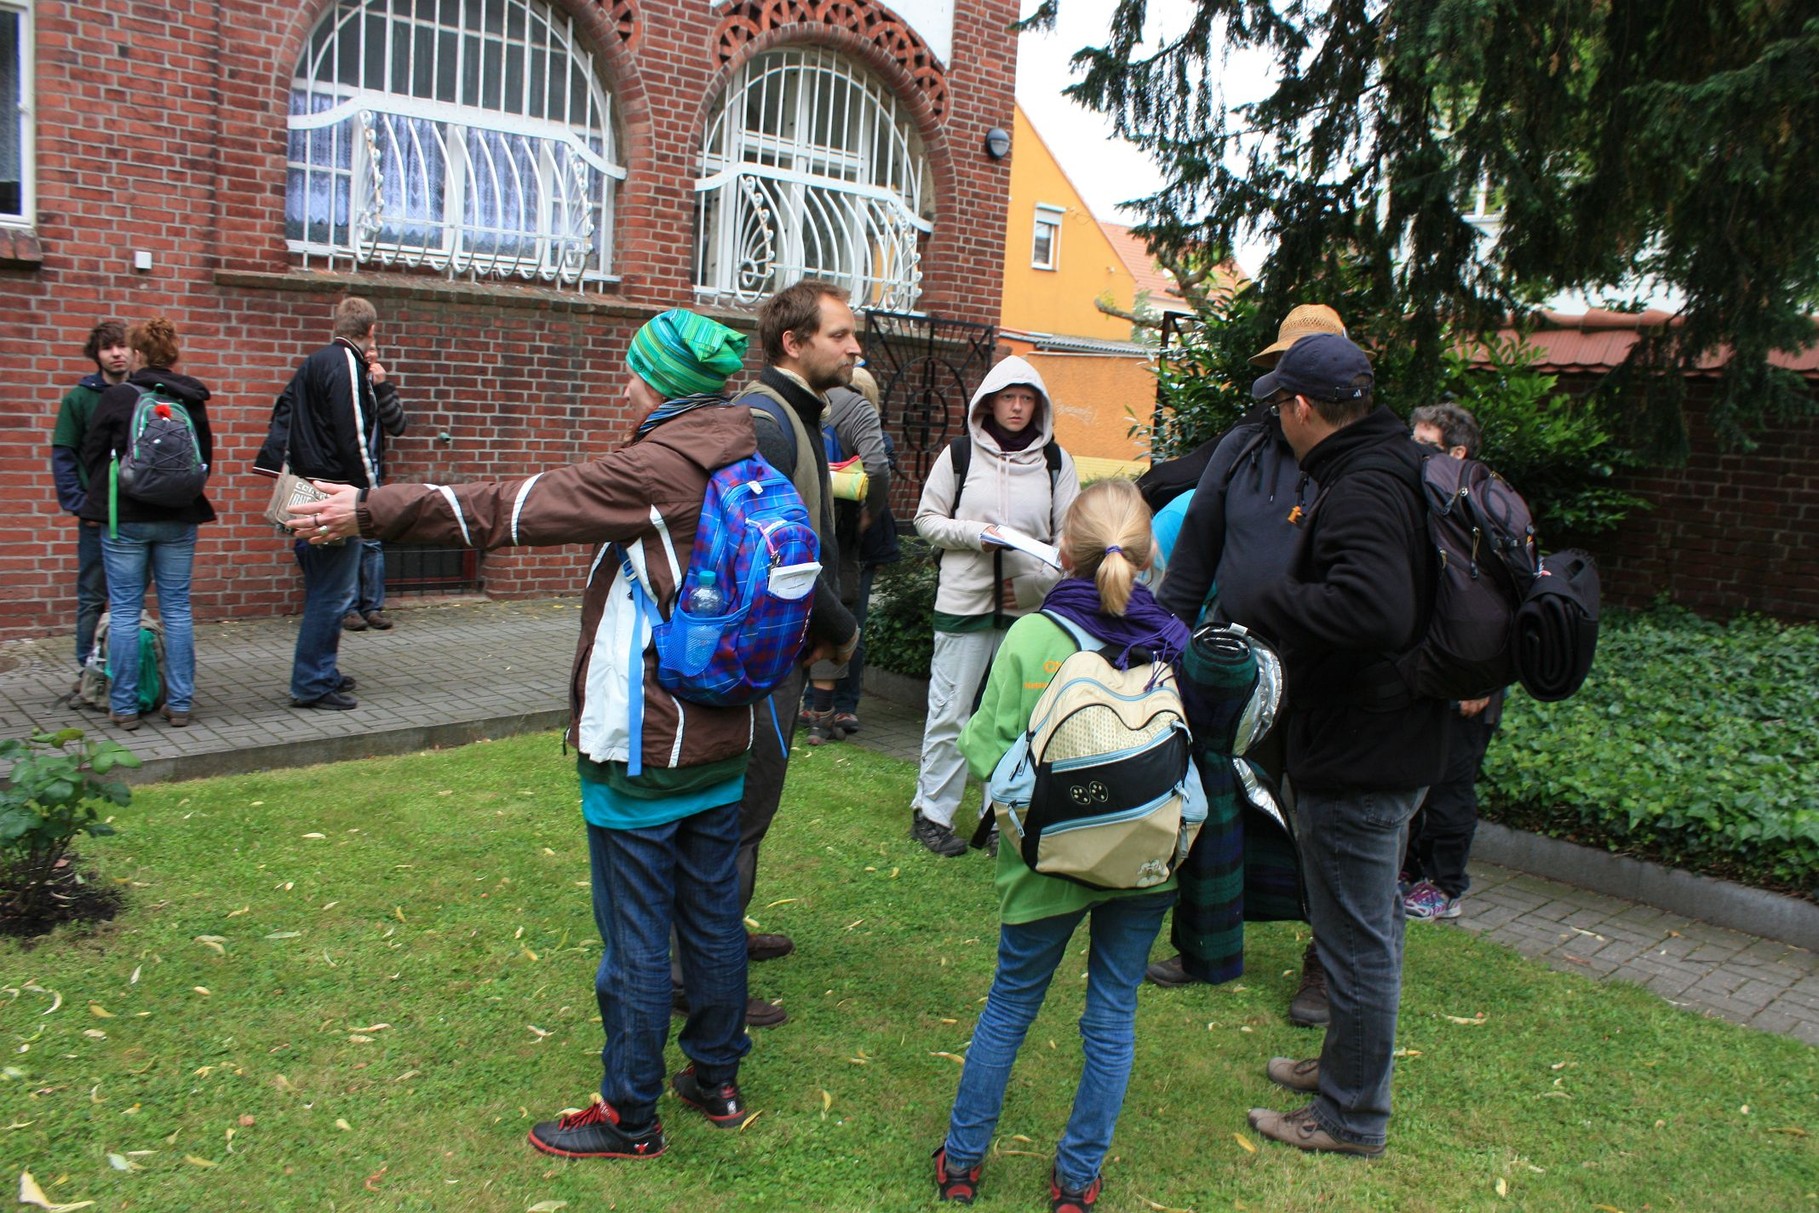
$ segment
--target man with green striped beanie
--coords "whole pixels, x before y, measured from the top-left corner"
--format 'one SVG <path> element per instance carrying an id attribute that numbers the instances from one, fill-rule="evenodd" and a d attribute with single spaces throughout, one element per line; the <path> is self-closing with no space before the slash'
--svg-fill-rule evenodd
<path id="1" fill-rule="evenodd" d="M 631 369 L 667 402 L 699 395 L 721 393 L 728 378 L 742 368 L 748 337 L 714 320 L 683 309 L 671 309 L 651 319 L 635 333 L 626 359 Z"/>

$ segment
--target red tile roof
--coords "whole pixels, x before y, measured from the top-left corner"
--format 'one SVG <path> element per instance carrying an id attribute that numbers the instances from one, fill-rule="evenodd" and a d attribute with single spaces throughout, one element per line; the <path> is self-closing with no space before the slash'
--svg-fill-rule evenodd
<path id="1" fill-rule="evenodd" d="M 1188 305 L 1177 289 L 1173 276 L 1159 265 L 1150 254 L 1144 241 L 1133 234 L 1128 226 L 1098 220 L 1101 229 L 1124 265 L 1135 281 L 1137 292 L 1148 292 L 1151 305 L 1158 311 L 1187 310 Z M 1228 260 L 1217 269 L 1209 294 L 1228 294 L 1247 279 L 1237 264 Z"/>
<path id="2" fill-rule="evenodd" d="M 1542 312 L 1543 323 L 1529 336 L 1528 343 L 1542 354 L 1537 368 L 1552 373 L 1599 373 L 1609 371 L 1622 363 L 1638 340 L 1638 326 L 1671 323 L 1674 314 L 1657 309 L 1638 314 L 1595 309 L 1581 314 Z M 1819 377 L 1819 343 L 1795 354 L 1777 353 L 1770 358 L 1774 365 L 1812 377 Z M 1699 361 L 1696 373 L 1716 375 L 1730 357 L 1728 348 L 1707 355 Z"/>

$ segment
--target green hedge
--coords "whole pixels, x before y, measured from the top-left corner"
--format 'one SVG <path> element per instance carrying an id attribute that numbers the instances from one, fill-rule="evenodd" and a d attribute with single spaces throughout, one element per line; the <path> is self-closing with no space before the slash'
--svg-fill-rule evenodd
<path id="1" fill-rule="evenodd" d="M 1487 757 L 1479 789 L 1485 817 L 1520 828 L 1661 861 L 1674 866 L 1812 897 L 1819 888 L 1819 629 L 1742 616 L 1727 625 L 1706 621 L 1671 607 L 1640 613 L 1610 613 L 1603 622 L 1593 673 L 1577 697 L 1544 705 L 1513 689 L 1501 729 Z"/>
<path id="2" fill-rule="evenodd" d="M 873 587 L 873 594 L 866 621 L 866 663 L 906 677 L 926 679 L 931 669 L 933 641 L 932 619 L 938 573 L 926 542 L 907 535 L 902 539 L 903 559 L 880 570 Z"/>

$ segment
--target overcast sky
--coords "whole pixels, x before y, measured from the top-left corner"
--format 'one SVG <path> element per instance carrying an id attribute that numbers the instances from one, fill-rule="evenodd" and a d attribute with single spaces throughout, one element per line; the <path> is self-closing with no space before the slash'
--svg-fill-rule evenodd
<path id="1" fill-rule="evenodd" d="M 1135 223 L 1137 216 L 1120 208 L 1119 204 L 1154 192 L 1161 184 L 1160 172 L 1144 153 L 1113 135 L 1110 121 L 1060 95 L 1073 80 L 1067 60 L 1082 47 L 1105 44 L 1115 0 L 1061 0 L 1054 30 L 1020 34 L 1016 98 L 1096 217 L 1118 223 Z M 1263 95 L 1270 81 L 1266 72 L 1232 64 L 1224 76 L 1230 101 Z M 1159 20 L 1186 12 L 1185 0 L 1169 0 L 1150 6 L 1152 34 Z M 1255 272 L 1267 251 L 1262 246 L 1239 247 L 1238 261 L 1247 272 Z M 1034 10 L 1036 0 L 1023 0 L 1024 14 Z"/>

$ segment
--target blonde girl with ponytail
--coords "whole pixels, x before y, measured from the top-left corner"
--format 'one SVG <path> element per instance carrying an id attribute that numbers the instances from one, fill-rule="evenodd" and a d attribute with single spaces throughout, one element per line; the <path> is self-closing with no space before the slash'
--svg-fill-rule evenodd
<path id="1" fill-rule="evenodd" d="M 968 1050 L 946 1139 L 933 1156 L 939 1198 L 970 1202 L 976 1192 L 1016 1055 L 1080 920 L 1089 919 L 1088 981 L 1080 1029 L 1084 1063 L 1071 1114 L 1058 1146 L 1050 1183 L 1051 1207 L 1076 1213 L 1091 1211 L 1101 1188 L 1100 1171 L 1124 1097 L 1133 1060 L 1136 998 L 1154 940 L 1176 895 L 1175 881 L 1142 890 L 1102 890 L 1031 871 L 1014 844 L 999 847 L 996 877 L 1002 920 L 997 973 Z M 1043 600 L 1041 613 L 1022 617 L 1010 628 L 994 660 L 979 708 L 963 730 L 959 744 L 973 775 L 984 782 L 1029 723 L 1031 713 L 1060 663 L 1077 650 L 1070 632 L 1050 616 L 1064 617 L 1100 641 L 1118 666 L 1155 659 L 1178 665 L 1189 641 L 1186 626 L 1162 609 L 1137 577 L 1152 563 L 1154 547 L 1150 513 L 1132 481 L 1100 480 L 1083 490 L 1066 513 L 1059 543 L 1063 576 Z"/>

